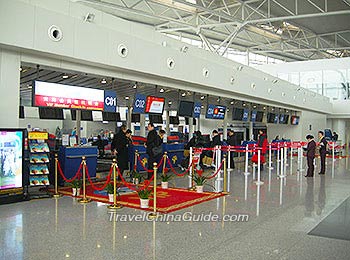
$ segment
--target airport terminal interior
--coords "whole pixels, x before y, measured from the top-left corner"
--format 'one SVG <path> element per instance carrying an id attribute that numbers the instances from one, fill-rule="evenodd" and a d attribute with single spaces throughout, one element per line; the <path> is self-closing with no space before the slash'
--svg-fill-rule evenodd
<path id="1" fill-rule="evenodd" d="M 344 0 L 19 0 L 0 0 L 0 111 L 0 259 L 286 259 L 350 259 L 350 0 Z"/>

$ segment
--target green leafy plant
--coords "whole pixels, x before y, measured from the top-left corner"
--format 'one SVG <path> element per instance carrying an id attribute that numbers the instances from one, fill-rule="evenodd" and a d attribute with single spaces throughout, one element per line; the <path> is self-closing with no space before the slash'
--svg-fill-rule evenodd
<path id="1" fill-rule="evenodd" d="M 149 197 L 150 197 L 152 193 L 152 189 L 150 188 L 148 188 L 150 183 L 150 181 L 149 180 L 145 180 L 145 182 L 143 184 L 143 188 L 142 188 L 137 192 L 140 199 L 149 199 Z"/>
<path id="2" fill-rule="evenodd" d="M 130 177 L 136 179 L 140 180 L 138 181 L 141 182 L 142 176 L 138 171 L 132 170 L 130 173 Z"/>
<path id="3" fill-rule="evenodd" d="M 112 183 L 108 183 L 105 189 L 108 194 L 114 194 L 114 187 Z"/>
<path id="4" fill-rule="evenodd" d="M 198 186 L 203 186 L 206 182 L 208 179 L 208 177 L 204 175 L 203 174 L 203 170 L 201 169 L 196 169 L 195 172 L 194 177 L 193 175 L 193 180 L 196 184 Z"/>
<path id="5" fill-rule="evenodd" d="M 82 180 L 76 179 L 72 181 L 73 182 L 68 183 L 70 187 L 74 188 L 78 189 L 76 188 L 81 188 L 82 186 Z"/>
<path id="6" fill-rule="evenodd" d="M 145 189 L 140 190 L 138 191 L 138 195 L 140 199 L 149 199 L 150 195 L 151 197 L 152 190 L 150 189 L 145 188 Z"/>
<path id="7" fill-rule="evenodd" d="M 164 182 L 168 182 L 173 176 L 169 174 L 164 173 L 164 174 L 161 175 L 161 181 Z"/>

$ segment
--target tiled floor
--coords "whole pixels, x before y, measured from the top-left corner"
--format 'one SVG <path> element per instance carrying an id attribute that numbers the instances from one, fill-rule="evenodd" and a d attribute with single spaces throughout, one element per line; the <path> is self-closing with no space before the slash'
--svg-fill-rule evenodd
<path id="1" fill-rule="evenodd" d="M 93 202 L 87 205 L 80 205 L 75 199 L 68 197 L 57 199 L 45 199 L 0 206 L 0 259 L 141 259 L 317 259 L 350 259 L 350 241 L 307 235 L 313 228 L 350 196 L 350 172 L 349 163 L 346 159 L 338 160 L 333 164 L 329 158 L 327 167 L 328 171 L 323 181 L 317 174 L 314 179 L 298 178 L 294 161 L 291 175 L 288 167 L 286 185 L 277 178 L 275 169 L 271 171 L 271 183 L 269 183 L 269 171 L 265 170 L 263 174 L 264 186 L 256 186 L 249 175 L 246 201 L 244 176 L 238 168 L 231 173 L 231 195 L 173 213 L 180 214 L 187 212 L 186 216 L 198 214 L 210 214 L 227 215 L 249 214 L 248 222 L 225 222 L 221 221 L 209 222 L 184 221 L 178 222 L 132 222 L 110 221 L 110 215 L 105 205 Z M 125 214 L 133 215 L 144 213 L 127 207 L 117 211 L 118 215 Z M 177 179 L 178 185 L 187 185 L 187 179 Z"/>

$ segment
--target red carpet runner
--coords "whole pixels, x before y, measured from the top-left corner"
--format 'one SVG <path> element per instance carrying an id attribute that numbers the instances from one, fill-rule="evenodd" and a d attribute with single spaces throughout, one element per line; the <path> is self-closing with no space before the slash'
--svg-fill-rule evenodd
<path id="1" fill-rule="evenodd" d="M 162 189 L 161 187 L 157 187 L 157 212 L 164 213 L 168 213 L 185 208 L 208 201 L 225 195 L 221 193 L 205 192 L 201 193 L 197 193 L 194 191 L 189 191 L 185 189 L 176 188 Z M 140 209 L 140 201 L 138 196 L 136 192 L 132 192 L 134 193 L 122 194 L 118 199 L 118 203 L 126 207 Z M 87 194 L 87 198 L 97 201 L 112 204 L 108 200 L 108 196 L 101 194 L 95 194 L 94 191 L 90 185 L 86 186 Z M 59 193 L 66 195 L 72 196 L 72 189 L 69 187 L 59 188 Z M 142 210 L 153 211 L 153 200 L 151 197 L 150 202 L 150 208 Z M 83 196 L 79 196 L 80 199 Z"/>

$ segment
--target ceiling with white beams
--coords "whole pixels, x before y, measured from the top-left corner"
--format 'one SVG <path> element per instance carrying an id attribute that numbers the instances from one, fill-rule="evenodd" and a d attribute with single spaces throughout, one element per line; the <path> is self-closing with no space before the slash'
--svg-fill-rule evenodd
<path id="1" fill-rule="evenodd" d="M 189 38 L 201 40 L 207 49 L 220 55 L 224 55 L 229 48 L 260 54 L 289 61 L 342 57 L 350 56 L 350 0 L 73 0 L 110 14 L 127 20 L 153 26 L 158 32 L 185 36 Z"/>

